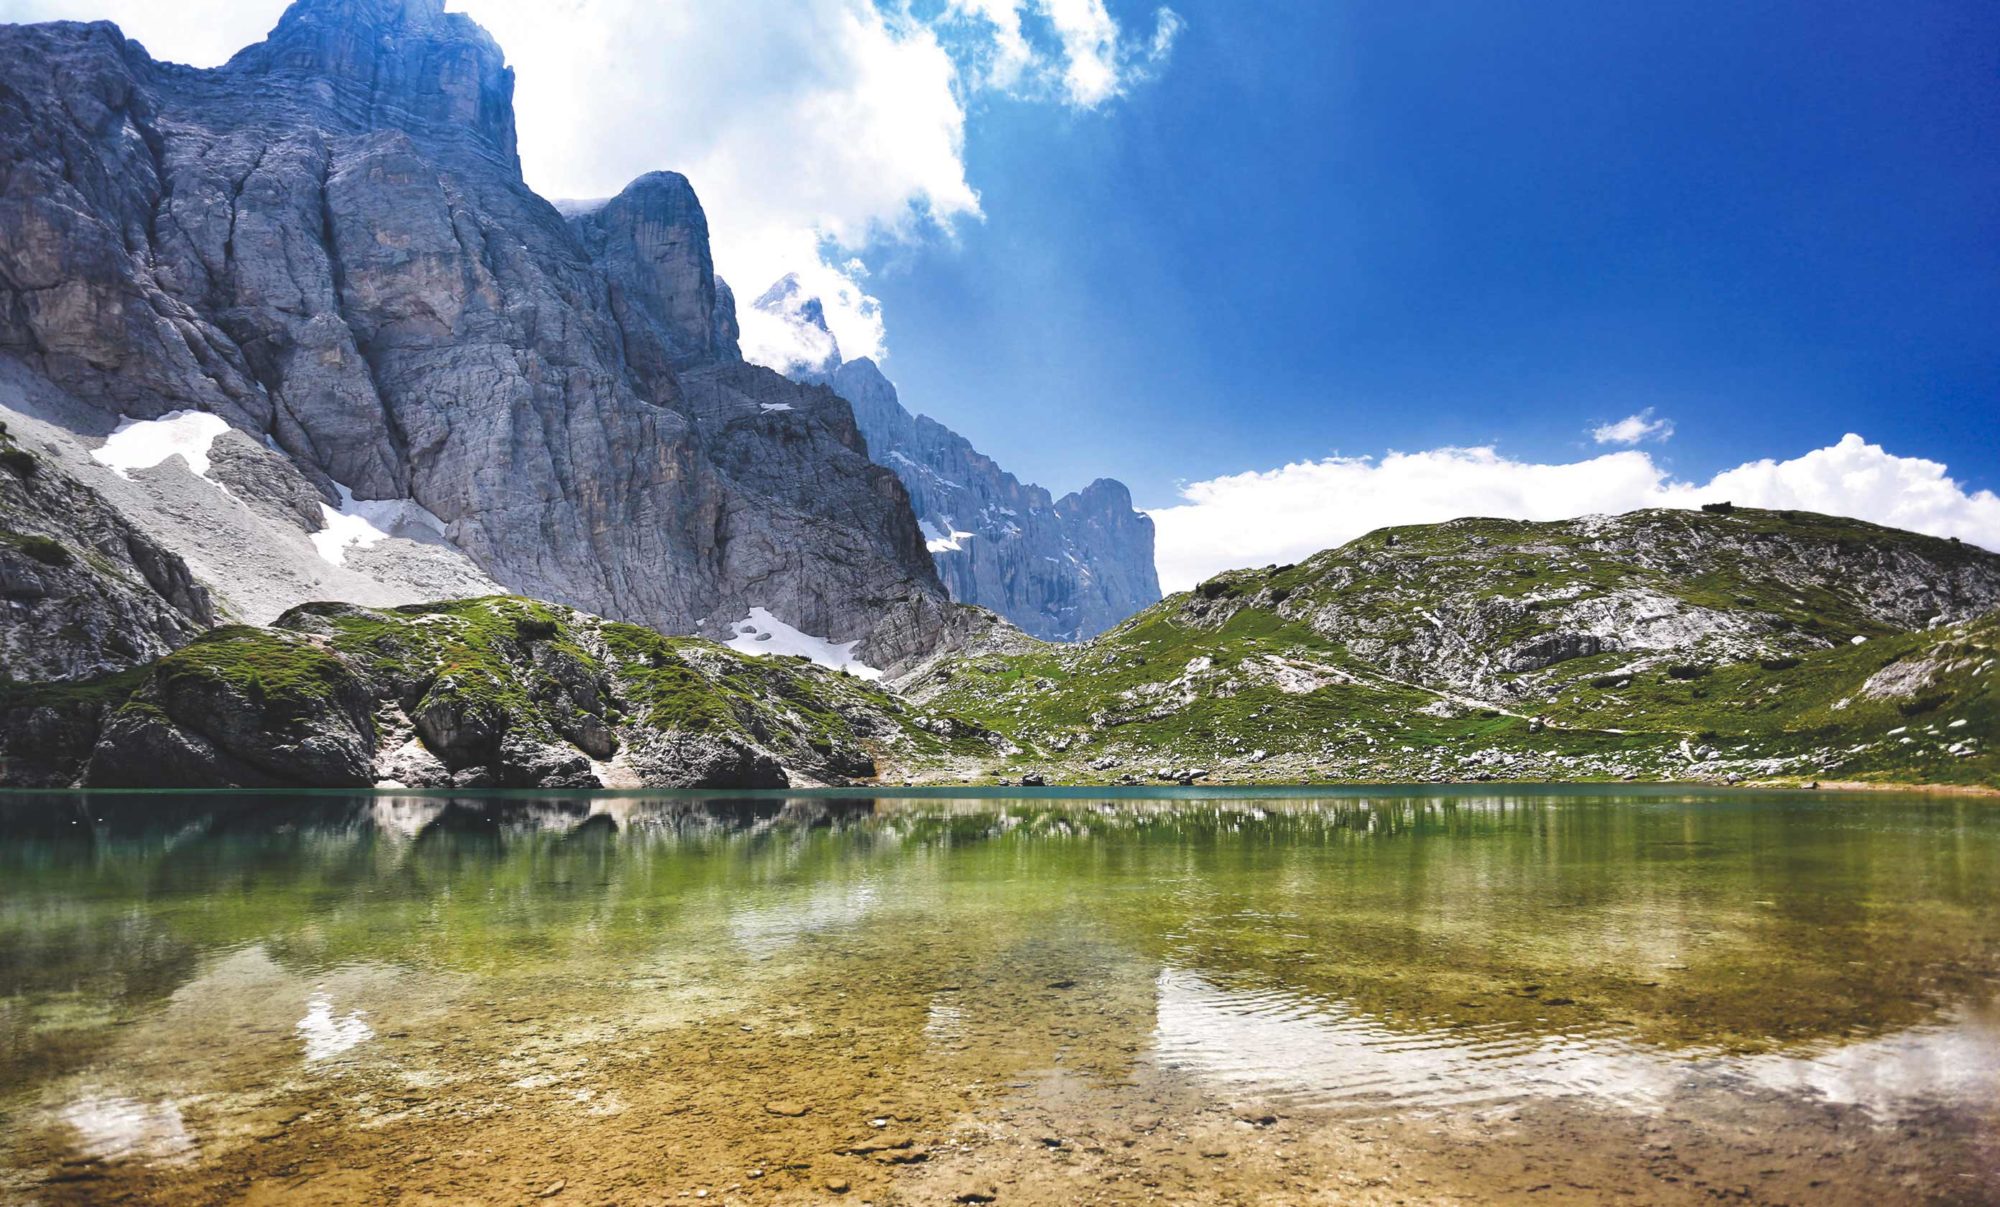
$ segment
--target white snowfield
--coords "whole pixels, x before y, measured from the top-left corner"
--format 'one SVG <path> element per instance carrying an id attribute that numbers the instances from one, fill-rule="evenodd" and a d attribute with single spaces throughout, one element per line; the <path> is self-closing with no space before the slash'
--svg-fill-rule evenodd
<path id="1" fill-rule="evenodd" d="M 931 528 L 941 535 L 926 541 L 927 551 L 934 553 L 963 551 L 962 541 L 972 539 L 976 534 L 955 529 L 951 516 L 930 522 Z"/>
<path id="2" fill-rule="evenodd" d="M 791 412 L 795 409 L 788 403 L 763 403 L 759 405 L 762 412 L 769 413 Z"/>
<path id="3" fill-rule="evenodd" d="M 343 505 L 337 510 L 321 503 L 324 527 L 309 538 L 322 558 L 332 565 L 343 565 L 348 548 L 370 546 L 394 536 L 407 536 L 413 528 L 426 528 L 440 537 L 445 536 L 446 526 L 441 519 L 413 500 L 357 500 L 346 486 L 335 483 Z"/>
<path id="4" fill-rule="evenodd" d="M 732 649 L 749 655 L 801 655 L 822 666 L 847 672 L 862 679 L 875 680 L 882 678 L 882 671 L 857 661 L 852 652 L 858 641 L 837 644 L 803 632 L 787 624 L 762 607 L 752 607 L 748 617 L 731 625 L 730 630 L 737 635 L 725 643 Z"/>
<path id="5" fill-rule="evenodd" d="M 129 480 L 133 470 L 151 468 L 179 455 L 194 474 L 206 478 L 210 467 L 209 452 L 215 439 L 228 430 L 228 424 L 221 417 L 205 412 L 182 410 L 151 420 L 123 419 L 101 447 L 91 451 L 91 458 L 115 471 L 118 476 Z"/>

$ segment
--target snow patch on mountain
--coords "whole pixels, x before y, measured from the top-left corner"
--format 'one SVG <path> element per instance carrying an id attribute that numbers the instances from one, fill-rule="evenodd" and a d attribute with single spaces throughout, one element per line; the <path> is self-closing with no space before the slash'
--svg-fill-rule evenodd
<path id="1" fill-rule="evenodd" d="M 946 516 L 938 520 L 928 521 L 927 530 L 934 531 L 938 534 L 926 542 L 927 549 L 934 554 L 944 552 L 963 552 L 962 541 L 972 539 L 976 533 L 958 530 L 950 517 Z"/>
<path id="2" fill-rule="evenodd" d="M 763 607 L 752 607 L 747 617 L 731 625 L 730 629 L 735 635 L 725 644 L 738 652 L 751 655 L 803 656 L 822 666 L 847 672 L 863 679 L 876 680 L 882 678 L 882 671 L 858 661 L 853 652 L 859 642 L 834 643 L 824 638 L 808 634 L 780 620 Z"/>
<path id="3" fill-rule="evenodd" d="M 102 446 L 90 452 L 92 459 L 110 468 L 121 478 L 130 479 L 134 470 L 155 467 L 176 456 L 181 457 L 191 472 L 207 479 L 211 465 L 209 453 L 215 439 L 229 430 L 229 424 L 219 416 L 201 411 L 181 410 L 150 420 L 123 419 Z"/>
<path id="4" fill-rule="evenodd" d="M 323 559 L 333 565 L 345 565 L 346 551 L 352 547 L 368 547 L 395 536 L 410 537 L 414 530 L 426 529 L 442 539 L 447 533 L 444 521 L 413 500 L 357 500 L 347 486 L 334 483 L 342 502 L 339 510 L 321 503 L 325 526 L 309 538 Z"/>

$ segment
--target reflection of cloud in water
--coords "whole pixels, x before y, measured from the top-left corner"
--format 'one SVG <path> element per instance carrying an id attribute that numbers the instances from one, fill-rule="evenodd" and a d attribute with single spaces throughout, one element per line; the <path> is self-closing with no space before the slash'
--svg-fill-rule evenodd
<path id="1" fill-rule="evenodd" d="M 83 1155 L 100 1160 L 142 1159 L 178 1163 L 193 1158 L 195 1144 L 185 1127 L 180 1108 L 172 1102 L 145 1103 L 123 1096 L 87 1096 L 61 1109 L 60 1119 L 77 1133 Z"/>
<path id="2" fill-rule="evenodd" d="M 1923 1102 L 2000 1104 L 2000 1029 L 1989 1019 L 1964 1018 L 1852 1043 L 1806 1057 L 1762 1055 L 1725 1063 L 1728 1069 L 1772 1090 L 1810 1095 L 1829 1102 L 1860 1107 L 1879 1118 L 1891 1118 Z"/>
<path id="3" fill-rule="evenodd" d="M 364 1011 L 352 1011 L 341 1017 L 334 1016 L 330 997 L 324 993 L 315 993 L 309 1001 L 306 1015 L 295 1026 L 303 1042 L 307 1062 L 321 1061 L 349 1050 L 373 1037 L 373 1031 L 364 1020 Z"/>
<path id="4" fill-rule="evenodd" d="M 862 881 L 850 884 L 829 884 L 809 892 L 802 900 L 743 907 L 732 911 L 727 925 L 739 946 L 752 955 L 769 955 L 808 934 L 851 926 L 861 922 L 879 903 L 879 891 L 872 882 Z"/>
<path id="5" fill-rule="evenodd" d="M 1878 1119 L 1897 1119 L 1924 1102 L 1990 1103 L 2000 1096 L 2000 1039 L 1990 1022 L 1968 1019 L 1912 1030 L 1811 1055 L 1675 1056 L 1602 1033 L 1536 1036 L 1505 1026 L 1408 1032 L 1389 1029 L 1368 1016 L 1280 991 L 1224 991 L 1194 973 L 1169 968 L 1159 975 L 1155 1047 L 1160 1063 L 1189 1070 L 1209 1080 L 1305 1105 L 1401 1111 L 1579 1096 L 1638 1111 L 1657 1108 L 1678 1091 L 1716 1084 L 1755 1086 L 1860 1107 Z"/>

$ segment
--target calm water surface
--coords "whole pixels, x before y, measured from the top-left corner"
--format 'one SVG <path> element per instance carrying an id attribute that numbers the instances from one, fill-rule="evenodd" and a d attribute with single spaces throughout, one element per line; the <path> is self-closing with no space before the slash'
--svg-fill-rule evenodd
<path id="1" fill-rule="evenodd" d="M 1986 801 L 1865 796 L 1505 789 L 1493 791 L 892 798 L 674 795 L 14 795 L 0 798 L 0 1202 L 874 1201 L 1341 1202 L 1545 1201 L 2000 1202 L 2000 807 Z"/>

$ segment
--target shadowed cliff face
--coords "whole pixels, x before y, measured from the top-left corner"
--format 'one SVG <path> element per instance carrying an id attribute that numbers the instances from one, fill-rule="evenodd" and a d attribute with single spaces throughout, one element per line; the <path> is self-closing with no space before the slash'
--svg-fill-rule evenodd
<path id="1" fill-rule="evenodd" d="M 651 174 L 599 210 L 569 221 L 522 183 L 516 154 L 511 72 L 490 36 L 437 0 L 299 0 L 266 41 L 209 72 L 156 62 L 109 24 L 0 27 L 0 351 L 104 421 L 206 410 L 286 453 L 299 477 L 325 498 L 330 480 L 363 500 L 413 499 L 443 521 L 446 539 L 506 588 L 673 631 L 721 634 L 756 606 L 892 670 L 930 652 L 944 637 L 950 608 L 901 485 L 867 458 L 841 401 L 738 362 L 733 304 L 713 273 L 705 214 L 684 178 Z M 705 389 L 702 416 L 691 413 L 684 375 L 732 365 L 732 390 Z M 159 525 L 152 534 L 171 548 L 200 537 Z"/>

